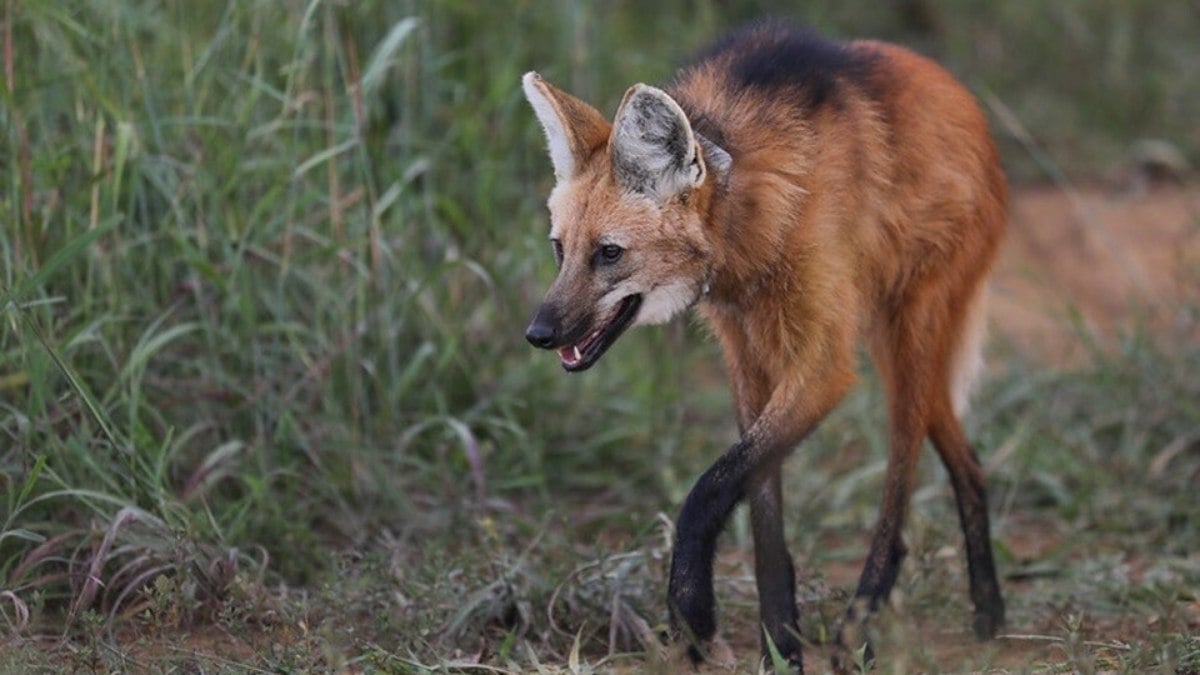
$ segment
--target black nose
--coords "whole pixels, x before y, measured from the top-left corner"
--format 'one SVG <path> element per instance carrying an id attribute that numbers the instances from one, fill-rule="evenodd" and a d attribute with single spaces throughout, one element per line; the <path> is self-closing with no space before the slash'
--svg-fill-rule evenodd
<path id="1" fill-rule="evenodd" d="M 548 349 L 554 346 L 556 338 L 556 331 L 554 326 L 548 322 L 542 321 L 535 317 L 534 321 L 528 327 L 525 334 L 526 339 L 535 347 L 544 349 Z"/>

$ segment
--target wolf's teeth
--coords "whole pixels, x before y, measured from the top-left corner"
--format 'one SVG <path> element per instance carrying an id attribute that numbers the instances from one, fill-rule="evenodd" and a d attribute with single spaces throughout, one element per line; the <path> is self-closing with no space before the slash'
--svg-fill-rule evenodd
<path id="1" fill-rule="evenodd" d="M 577 345 L 575 346 L 574 347 L 574 360 L 577 361 L 581 360 L 582 358 L 578 345 Z"/>

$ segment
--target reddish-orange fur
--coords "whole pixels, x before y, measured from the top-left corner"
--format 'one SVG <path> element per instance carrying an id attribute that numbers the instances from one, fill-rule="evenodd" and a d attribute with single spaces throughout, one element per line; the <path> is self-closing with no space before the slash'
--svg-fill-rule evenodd
<path id="1" fill-rule="evenodd" d="M 884 101 L 890 132 L 880 124 L 879 113 L 865 101 L 846 100 L 841 110 L 825 109 L 805 126 L 791 122 L 772 128 L 755 123 L 772 100 L 732 101 L 718 75 L 687 80 L 671 93 L 684 104 L 728 121 L 729 146 L 751 149 L 739 157 L 729 190 L 733 196 L 727 215 L 713 214 L 711 231 L 730 233 L 714 247 L 721 275 L 714 277 L 710 301 L 699 306 L 726 350 L 731 378 L 739 388 L 739 415 L 745 422 L 756 418 L 776 388 L 791 378 L 808 379 L 807 396 L 837 399 L 853 379 L 853 344 L 859 334 L 867 334 L 875 361 L 889 383 L 905 355 L 920 351 L 922 369 L 931 361 L 950 366 L 965 312 L 987 273 L 1004 228 L 1005 186 L 985 120 L 970 96 L 936 64 L 892 45 L 863 42 L 854 47 L 885 53 L 888 85 Z M 896 343 L 898 323 L 911 306 L 929 304 L 925 330 L 912 334 L 904 346 Z M 931 376 L 947 382 L 949 372 Z"/>
<path id="2" fill-rule="evenodd" d="M 834 100 L 798 113 L 795 101 L 738 88 L 725 57 L 712 58 L 685 72 L 668 91 L 696 129 L 732 155 L 732 169 L 721 175 L 705 147 L 699 154 L 710 165 L 702 183 L 650 209 L 613 178 L 613 128 L 583 103 L 545 85 L 542 93 L 559 104 L 576 164 L 573 175 L 562 177 L 550 201 L 555 234 L 570 251 L 546 303 L 587 307 L 609 289 L 569 256 L 608 235 L 633 242 L 628 251 L 680 249 L 688 254 L 635 258 L 637 274 L 684 278 L 699 289 L 695 303 L 722 346 L 743 437 L 698 484 L 682 513 L 670 594 L 672 614 L 687 638 L 702 641 L 712 636 L 711 559 L 712 529 L 741 498 L 751 505 L 764 624 L 774 643 L 788 643 L 784 654 L 798 661 L 790 561 L 782 542 L 779 466 L 785 456 L 841 400 L 855 380 L 855 347 L 862 338 L 887 390 L 891 427 L 888 471 L 877 529 L 857 594 L 871 611 L 887 597 L 904 551 L 899 537 L 923 441 L 929 436 L 952 476 L 967 542 L 978 635 L 990 638 L 1004 620 L 991 557 L 982 473 L 957 419 L 954 388 L 973 345 L 967 334 L 982 317 L 983 285 L 1004 231 L 1006 186 L 985 118 L 969 93 L 938 65 L 898 46 L 864 41 L 845 45 L 870 63 L 869 74 L 838 87 Z M 840 640 L 839 668 L 856 644 L 852 636 Z M 848 626 L 863 620 L 862 607 L 851 606 Z"/>

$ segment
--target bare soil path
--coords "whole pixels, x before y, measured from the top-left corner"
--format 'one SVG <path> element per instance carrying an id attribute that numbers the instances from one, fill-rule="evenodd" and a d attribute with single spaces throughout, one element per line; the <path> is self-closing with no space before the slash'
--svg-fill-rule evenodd
<path id="1" fill-rule="evenodd" d="M 1101 344 L 1110 344 L 1119 334 L 1141 327 L 1160 335 L 1171 333 L 1177 325 L 1180 311 L 1195 311 L 1200 305 L 1200 186 L 1169 186 L 1133 193 L 1095 187 L 1063 189 L 1049 186 L 1014 189 L 1010 207 L 1010 226 L 1005 249 L 994 275 L 991 314 L 994 334 L 1030 356 L 1059 364 L 1076 363 L 1087 354 L 1077 328 L 1093 331 Z M 1195 333 L 1181 337 L 1194 341 L 1200 339 Z"/>

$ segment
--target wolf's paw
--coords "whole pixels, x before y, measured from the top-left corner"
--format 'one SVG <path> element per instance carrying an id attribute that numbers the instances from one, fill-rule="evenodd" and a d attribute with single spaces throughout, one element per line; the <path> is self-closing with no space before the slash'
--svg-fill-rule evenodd
<path id="1" fill-rule="evenodd" d="M 793 627 L 782 632 L 778 638 L 773 638 L 769 644 L 764 641 L 762 658 L 763 672 L 773 672 L 777 675 L 798 675 L 803 673 L 802 646 L 801 640 Z M 787 666 L 783 668 L 776 668 L 776 653 Z"/>
<path id="2" fill-rule="evenodd" d="M 874 656 L 870 643 L 866 641 L 859 642 L 845 641 L 839 636 L 834 645 L 831 655 L 831 665 L 834 672 L 843 675 L 862 673 L 872 669 Z"/>
<path id="3" fill-rule="evenodd" d="M 673 579 L 668 594 L 668 602 L 674 641 L 687 646 L 688 654 L 695 664 L 704 660 L 706 646 L 716 634 L 715 602 L 710 584 L 685 584 Z"/>
<path id="4" fill-rule="evenodd" d="M 856 599 L 848 608 L 846 616 L 833 644 L 831 662 L 834 672 L 840 675 L 865 672 L 873 666 L 874 656 L 867 630 L 867 622 L 872 615 L 864 599 Z"/>
<path id="5" fill-rule="evenodd" d="M 998 602 L 990 607 L 978 608 L 974 615 L 972 626 L 976 638 L 981 641 L 992 640 L 1005 628 L 1005 610 L 1002 603 Z"/>
<path id="6" fill-rule="evenodd" d="M 677 640 L 672 651 L 670 672 L 676 673 L 699 672 L 705 673 L 736 670 L 737 665 L 733 650 L 725 641 L 719 638 L 714 638 L 698 644 L 683 639 Z"/>

